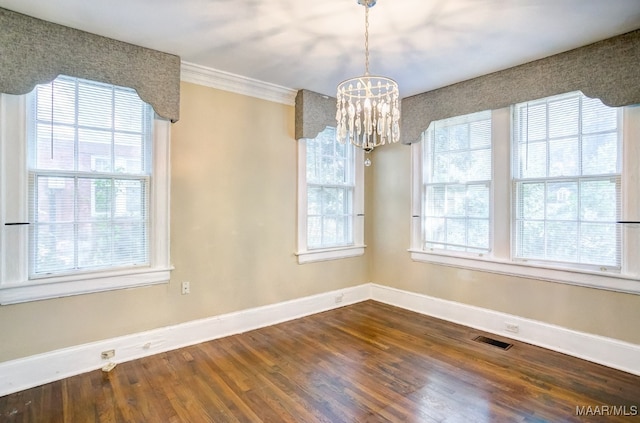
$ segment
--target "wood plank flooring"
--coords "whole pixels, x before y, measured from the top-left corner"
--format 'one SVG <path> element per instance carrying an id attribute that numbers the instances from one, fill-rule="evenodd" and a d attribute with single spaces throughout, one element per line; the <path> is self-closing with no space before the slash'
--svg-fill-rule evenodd
<path id="1" fill-rule="evenodd" d="M 273 326 L 121 364 L 108 374 L 95 371 L 0 398 L 0 422 L 68 423 L 91 422 L 357 422 L 621 422 L 640 421 L 640 417 L 631 415 L 640 408 L 640 377 L 525 344 L 371 301 L 353 305 Z M 508 351 L 473 341 L 478 334 L 513 343 Z"/>

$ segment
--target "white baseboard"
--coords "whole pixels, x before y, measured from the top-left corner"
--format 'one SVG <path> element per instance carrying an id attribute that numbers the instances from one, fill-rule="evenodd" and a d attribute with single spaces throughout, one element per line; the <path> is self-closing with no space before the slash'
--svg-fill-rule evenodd
<path id="1" fill-rule="evenodd" d="M 513 315 L 442 299 L 374 284 L 371 284 L 371 299 L 427 315 L 542 347 L 640 376 L 640 345 L 633 344 L 610 338 L 581 332 L 550 324 Z M 505 323 L 518 325 L 519 333 L 506 332 Z"/>
<path id="2" fill-rule="evenodd" d="M 265 306 L 188 322 L 176 325 L 81 345 L 0 363 L 0 397 L 5 395 L 101 368 L 109 362 L 120 363 L 183 347 L 248 331 L 363 301 L 370 298 L 370 284 L 356 286 Z M 115 356 L 109 360 L 101 360 L 101 351 L 115 350 Z"/>
<path id="3" fill-rule="evenodd" d="M 640 376 L 640 346 L 613 339 L 572 330 L 525 318 L 375 284 L 365 284 L 265 306 L 188 322 L 181 324 L 76 346 L 0 363 L 0 397 L 12 393 L 101 368 L 110 361 L 120 363 L 203 342 L 272 325 L 370 299 L 532 344 L 560 352 Z M 115 357 L 109 361 L 100 359 L 101 351 L 115 350 Z M 519 333 L 512 333 L 505 330 L 505 322 L 519 325 Z"/>

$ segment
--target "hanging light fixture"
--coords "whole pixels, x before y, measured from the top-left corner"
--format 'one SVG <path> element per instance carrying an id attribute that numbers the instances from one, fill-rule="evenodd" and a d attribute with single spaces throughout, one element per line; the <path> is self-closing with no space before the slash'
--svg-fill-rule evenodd
<path id="1" fill-rule="evenodd" d="M 339 142 L 344 143 L 348 142 L 368 153 L 378 146 L 399 141 L 400 135 L 400 102 L 398 85 L 394 80 L 381 76 L 374 76 L 369 74 L 369 59 L 368 22 L 369 9 L 375 5 L 377 0 L 358 0 L 358 4 L 365 6 L 365 75 L 342 81 L 337 88 L 337 111 L 336 115 L 337 125 L 336 133 Z M 365 165 L 370 165 L 371 161 L 367 158 Z"/>

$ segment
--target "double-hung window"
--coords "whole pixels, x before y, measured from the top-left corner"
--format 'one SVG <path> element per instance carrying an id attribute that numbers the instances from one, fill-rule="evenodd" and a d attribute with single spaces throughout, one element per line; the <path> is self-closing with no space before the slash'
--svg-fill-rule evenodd
<path id="1" fill-rule="evenodd" d="M 98 291 L 168 281 L 168 124 L 155 120 L 153 110 L 131 89 L 61 75 L 50 83 L 39 85 L 27 96 L 2 96 L 2 124 L 9 128 L 0 137 L 4 149 L 2 178 L 7 182 L 2 196 L 6 203 L 3 214 L 0 297 L 4 303 Z M 6 189 L 9 185 L 20 189 Z"/>
<path id="2" fill-rule="evenodd" d="M 640 245 L 640 201 L 640 107 L 612 108 L 579 92 L 573 92 L 513 105 L 506 108 L 433 122 L 424 134 L 421 142 L 412 145 L 412 166 L 413 170 L 411 256 L 413 260 L 504 274 L 628 292 L 640 293 L 640 263 L 636 257 Z"/>
<path id="3" fill-rule="evenodd" d="M 298 235 L 298 259 L 300 263 L 349 257 L 363 254 L 363 188 L 362 153 L 349 144 L 342 144 L 337 141 L 334 128 L 328 127 L 314 138 L 300 140 L 299 156 Z"/>
<path id="4" fill-rule="evenodd" d="M 621 226 L 616 223 L 621 218 L 621 111 L 605 106 L 599 99 L 591 99 L 578 92 L 515 105 L 514 109 L 513 162 L 513 255 L 516 259 L 541 261 L 599 269 L 621 269 Z"/>
<path id="5" fill-rule="evenodd" d="M 491 112 L 481 112 L 473 114 L 434 122 L 426 132 L 423 141 L 423 189 L 422 224 L 424 248 L 428 250 L 442 250 L 484 253 L 490 250 L 490 205 L 492 172 L 491 141 Z"/>

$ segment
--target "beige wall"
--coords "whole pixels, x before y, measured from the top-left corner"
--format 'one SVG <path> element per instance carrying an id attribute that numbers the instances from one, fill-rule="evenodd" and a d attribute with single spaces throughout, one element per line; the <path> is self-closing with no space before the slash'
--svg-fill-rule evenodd
<path id="1" fill-rule="evenodd" d="M 407 250 L 410 244 L 410 147 L 403 145 L 393 145 L 378 149 L 374 154 L 374 164 L 368 174 L 367 207 L 374 212 L 368 214 L 368 241 L 370 245 L 372 280 L 378 284 L 511 314 L 589 333 L 615 338 L 640 345 L 640 296 L 528 279 L 448 267 L 412 261 Z"/>
<path id="2" fill-rule="evenodd" d="M 172 128 L 171 256 L 175 269 L 169 284 L 34 302 L 0 307 L 0 362 L 16 358 L 230 312 L 306 296 L 368 282 L 366 256 L 336 261 L 298 265 L 294 253 L 296 246 L 296 186 L 297 152 L 294 137 L 294 107 L 288 106 L 191 84 L 182 83 L 180 119 Z M 180 295 L 180 281 L 191 282 L 191 295 Z"/>
<path id="3" fill-rule="evenodd" d="M 402 145 L 386 146 L 373 153 L 373 166 L 366 170 L 366 233 L 367 253 L 364 257 L 300 265 L 293 254 L 296 246 L 296 142 L 293 138 L 294 111 L 292 107 L 190 84 L 182 83 L 181 119 L 172 129 L 171 256 L 175 267 L 170 284 L 57 299 L 0 307 L 0 362 L 62 348 L 301 297 L 373 281 L 379 284 L 517 315 L 574 329 L 640 344 L 640 296 L 624 294 L 412 262 L 408 255 L 410 214 L 410 148 Z M 192 294 L 180 296 L 180 281 L 190 281 Z"/>

